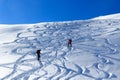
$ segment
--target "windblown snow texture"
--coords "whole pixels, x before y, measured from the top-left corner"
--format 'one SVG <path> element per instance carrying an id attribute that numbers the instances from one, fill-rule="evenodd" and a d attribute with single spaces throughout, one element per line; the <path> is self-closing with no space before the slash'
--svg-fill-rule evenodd
<path id="1" fill-rule="evenodd" d="M 30 25 L 18 25 L 9 27 L 9 26 L 1 28 L 0 29 L 1 42 L 0 47 L 0 80 L 120 80 L 120 68 L 119 70 L 120 64 L 120 20 L 87 20 L 85 21 L 76 21 L 62 22 L 46 23 L 42 23 Z M 37 49 L 41 49 L 41 56 L 40 61 L 37 60 L 36 55 L 36 51 Z M 72 43 L 72 47 L 67 47 L 67 38 L 71 38 L 73 42 Z"/>

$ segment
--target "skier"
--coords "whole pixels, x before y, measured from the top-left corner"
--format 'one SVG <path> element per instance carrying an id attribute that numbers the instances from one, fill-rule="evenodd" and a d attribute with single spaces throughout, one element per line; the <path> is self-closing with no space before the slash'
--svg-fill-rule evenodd
<path id="1" fill-rule="evenodd" d="M 72 39 L 68 39 L 68 47 L 72 47 Z"/>
<path id="2" fill-rule="evenodd" d="M 40 51 L 42 50 L 38 50 L 36 51 L 37 55 L 37 60 L 39 61 L 40 60 L 40 56 L 41 52 Z"/>

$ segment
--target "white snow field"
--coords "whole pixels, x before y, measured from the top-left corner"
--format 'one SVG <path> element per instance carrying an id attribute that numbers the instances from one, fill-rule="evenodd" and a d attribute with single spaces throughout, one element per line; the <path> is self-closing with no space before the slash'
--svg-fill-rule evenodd
<path id="1" fill-rule="evenodd" d="M 118 19 L 107 19 L 103 20 L 90 20 L 78 21 L 56 22 L 42 23 L 27 25 L 1 25 L 0 28 L 0 80 L 120 80 L 120 20 Z M 41 56 L 40 61 L 37 60 L 36 55 L 36 51 L 37 49 L 41 49 Z M 67 38 L 71 38 L 73 42 L 72 43 L 73 47 L 67 47 Z"/>

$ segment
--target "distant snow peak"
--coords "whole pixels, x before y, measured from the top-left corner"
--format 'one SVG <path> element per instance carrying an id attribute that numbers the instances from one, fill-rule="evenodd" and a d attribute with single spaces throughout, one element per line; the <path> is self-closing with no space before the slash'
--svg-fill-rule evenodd
<path id="1" fill-rule="evenodd" d="M 93 18 L 93 20 L 106 19 L 120 19 L 120 13 L 116 13 L 118 14 L 113 14 L 104 16 L 100 16 L 95 18 Z"/>

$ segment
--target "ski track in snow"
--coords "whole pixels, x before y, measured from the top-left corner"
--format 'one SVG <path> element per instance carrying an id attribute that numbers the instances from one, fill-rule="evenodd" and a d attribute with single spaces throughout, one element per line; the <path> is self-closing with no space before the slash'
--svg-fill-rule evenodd
<path id="1" fill-rule="evenodd" d="M 116 80 L 120 79 L 116 73 L 107 71 L 108 70 L 104 67 L 115 65 L 114 61 L 120 62 L 120 58 L 118 59 L 115 58 L 108 55 L 116 54 L 120 54 L 120 46 L 115 44 L 111 41 L 111 37 L 112 35 L 114 39 L 114 35 L 120 34 L 120 27 L 115 25 L 120 24 L 119 19 L 115 22 L 111 20 L 106 20 L 104 21 L 88 21 L 78 22 L 59 24 L 50 24 L 34 26 L 30 28 L 23 32 L 18 33 L 17 35 L 17 39 L 10 43 L 6 43 L 2 45 L 9 46 L 7 45 L 15 46 L 11 48 L 11 50 L 12 54 L 21 55 L 21 57 L 16 60 L 16 61 L 12 63 L 0 64 L 0 67 L 4 67 L 12 70 L 11 71 L 11 72 L 5 76 L 2 77 L 1 80 L 78 80 L 79 76 L 84 78 L 80 80 Z M 97 59 L 96 63 L 90 64 L 86 66 L 82 66 L 76 63 L 74 63 L 70 61 L 68 56 L 76 54 L 73 52 L 77 50 L 81 50 L 87 52 L 88 52 L 93 55 Z M 42 61 L 37 61 L 36 59 L 35 50 L 40 48 L 42 49 L 41 60 Z M 68 37 L 71 37 L 73 40 L 73 47 L 69 48 L 67 46 L 67 42 L 66 42 Z M 75 69 L 71 68 L 73 67 L 67 65 L 67 63 L 71 64 Z M 9 67 L 9 65 L 13 65 L 13 67 Z M 103 44 L 99 44 L 100 41 Z M 28 58 L 30 56 L 33 58 Z M 110 26 L 109 22 L 110 23 L 112 24 Z M 23 68 L 26 67 L 25 69 Z M 53 71 L 50 70 L 52 69 Z"/>

